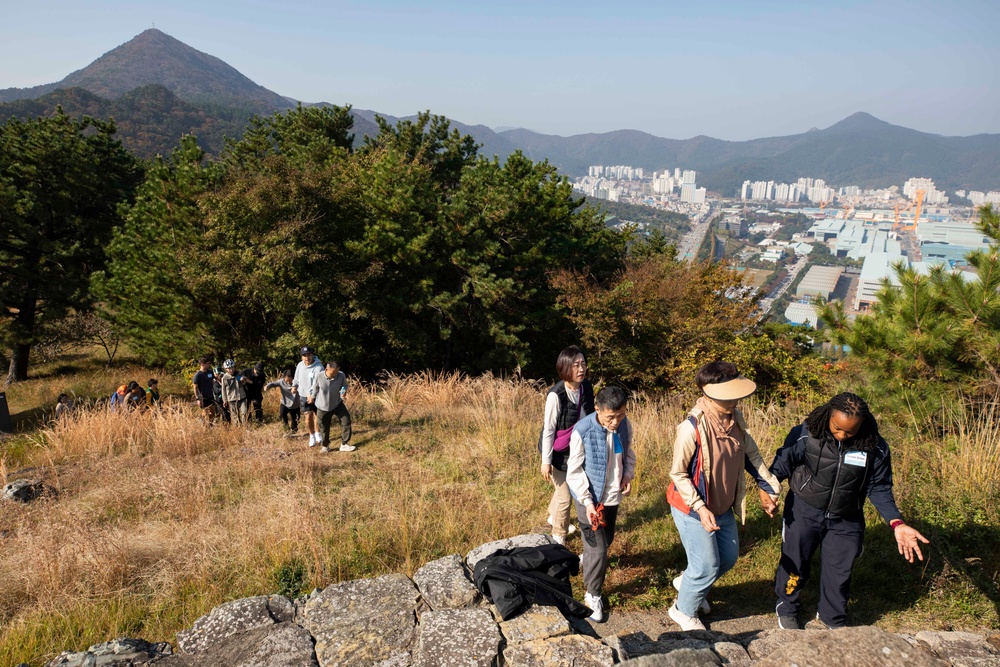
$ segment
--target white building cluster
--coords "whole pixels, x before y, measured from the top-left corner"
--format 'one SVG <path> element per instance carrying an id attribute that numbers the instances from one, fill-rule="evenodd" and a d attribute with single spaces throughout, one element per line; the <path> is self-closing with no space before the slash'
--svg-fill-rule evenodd
<path id="1" fill-rule="evenodd" d="M 588 175 L 594 177 L 602 177 L 611 180 L 642 180 L 644 176 L 644 169 L 625 165 L 606 166 L 596 165 L 588 167 Z"/>
<path id="2" fill-rule="evenodd" d="M 931 205 L 943 204 L 947 204 L 949 199 L 943 191 L 938 191 L 933 181 L 928 178 L 920 178 L 914 177 L 905 182 L 903 188 L 903 195 L 912 200 L 916 199 L 918 190 L 924 190 L 924 196 L 923 203 Z"/>
<path id="3" fill-rule="evenodd" d="M 607 166 L 593 165 L 588 168 L 588 176 L 578 179 L 574 184 L 574 188 L 592 197 L 614 201 L 633 201 L 638 193 L 644 197 L 650 194 L 650 180 L 652 193 L 667 199 L 679 191 L 679 202 L 692 204 L 704 204 L 707 197 L 707 190 L 696 186 L 696 172 L 692 170 L 683 170 L 679 168 L 659 172 L 653 171 L 652 179 L 646 179 L 644 168 L 624 165 Z M 635 185 L 638 181 L 646 181 L 642 184 Z"/>
<path id="4" fill-rule="evenodd" d="M 965 190 L 958 190 L 955 194 L 960 197 L 968 198 L 973 205 L 978 206 L 989 204 L 1000 205 L 1000 192 L 992 191 L 986 193 L 979 191 L 969 191 L 967 194 Z"/>
<path id="5" fill-rule="evenodd" d="M 748 180 L 743 183 L 741 194 L 741 200 L 764 200 L 788 203 L 796 203 L 804 199 L 814 203 L 827 202 L 832 201 L 835 195 L 834 189 L 827 186 L 823 179 L 815 179 L 802 177 L 795 184 L 779 183 L 772 181 L 760 181 L 752 182 Z"/>

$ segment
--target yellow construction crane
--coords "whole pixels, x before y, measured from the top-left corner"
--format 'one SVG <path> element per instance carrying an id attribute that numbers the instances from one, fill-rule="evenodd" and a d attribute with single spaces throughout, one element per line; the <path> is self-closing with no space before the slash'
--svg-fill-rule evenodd
<path id="1" fill-rule="evenodd" d="M 895 217 L 895 221 L 893 227 L 894 230 L 903 231 L 916 231 L 922 210 L 922 206 L 926 191 L 921 189 L 915 190 L 915 200 L 912 200 L 906 207 L 901 210 L 899 205 L 896 206 Z M 905 224 L 900 224 L 900 212 L 904 213 L 912 208 L 915 208 L 915 213 L 912 221 Z"/>

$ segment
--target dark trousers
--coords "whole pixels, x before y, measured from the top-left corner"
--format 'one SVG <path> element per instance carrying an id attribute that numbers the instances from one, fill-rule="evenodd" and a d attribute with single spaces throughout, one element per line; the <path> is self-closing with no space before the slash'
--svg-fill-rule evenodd
<path id="1" fill-rule="evenodd" d="M 282 403 L 279 409 L 279 416 L 287 429 L 288 427 L 291 433 L 297 433 L 299 420 L 301 412 L 299 407 L 289 408 Z"/>
<path id="2" fill-rule="evenodd" d="M 264 414 L 262 406 L 262 397 L 248 397 L 249 405 L 249 411 L 252 412 L 253 418 L 258 424 L 262 424 L 264 421 Z"/>
<path id="3" fill-rule="evenodd" d="M 347 444 L 351 438 L 352 434 L 352 426 L 351 417 L 345 405 L 341 402 L 330 411 L 321 410 L 317 409 L 318 416 L 320 423 L 323 436 L 322 445 L 328 448 L 330 443 L 330 431 L 333 417 L 336 416 L 340 419 L 342 429 L 341 444 Z"/>
<path id="4" fill-rule="evenodd" d="M 586 591 L 592 595 L 597 596 L 601 595 L 609 563 L 608 550 L 614 539 L 618 506 L 605 506 L 604 511 L 605 526 L 597 529 L 592 528 L 584 506 L 579 503 L 575 502 L 583 543 L 583 552 L 581 560 L 582 573 Z"/>
<path id="5" fill-rule="evenodd" d="M 853 518 L 824 518 L 824 512 L 796 498 L 791 492 L 787 495 L 783 516 L 783 530 L 782 553 L 776 573 L 775 590 L 779 600 L 775 611 L 781 616 L 794 616 L 799 612 L 799 591 L 810 576 L 810 561 L 817 548 L 821 546 L 821 568 L 819 614 L 820 620 L 830 627 L 845 627 L 853 563 L 862 554 L 865 526 L 863 513 Z"/>

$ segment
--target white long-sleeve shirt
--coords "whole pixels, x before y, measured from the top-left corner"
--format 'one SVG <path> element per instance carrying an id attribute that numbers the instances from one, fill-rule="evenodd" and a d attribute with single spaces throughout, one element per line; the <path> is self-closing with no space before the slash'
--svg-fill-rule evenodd
<path id="1" fill-rule="evenodd" d="M 559 415 L 559 399 L 557 393 L 551 392 L 547 395 L 543 419 L 541 464 L 552 464 L 553 447 Z M 567 400 L 567 410 L 571 404 L 575 406 L 580 403 L 581 387 L 574 391 L 566 389 Z M 588 415 L 578 414 L 578 421 L 586 417 Z"/>
<path id="2" fill-rule="evenodd" d="M 577 500 L 584 506 L 591 504 L 596 505 L 600 503 L 606 506 L 620 505 L 621 499 L 622 482 L 626 477 L 630 480 L 634 477 L 636 458 L 634 443 L 631 443 L 631 423 L 626 418 L 618 427 L 618 431 L 629 434 L 630 444 L 625 454 L 614 454 L 614 432 L 607 431 L 606 445 L 608 462 L 605 485 L 601 499 L 595 501 L 590 492 L 590 483 L 584 468 L 585 451 L 582 439 L 576 430 L 572 433 L 570 441 L 567 476 L 566 481 Z"/>

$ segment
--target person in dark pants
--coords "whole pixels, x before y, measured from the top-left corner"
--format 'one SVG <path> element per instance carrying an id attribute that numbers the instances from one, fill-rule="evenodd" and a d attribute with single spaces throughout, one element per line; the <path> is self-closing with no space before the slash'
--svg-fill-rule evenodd
<path id="1" fill-rule="evenodd" d="M 337 416 L 340 420 L 342 429 L 340 451 L 345 452 L 355 451 L 356 447 L 349 444 L 352 433 L 352 424 L 350 414 L 343 402 L 347 392 L 347 383 L 345 374 L 340 369 L 337 361 L 328 361 L 325 367 L 325 372 L 319 375 L 315 380 L 307 401 L 316 407 L 322 435 L 322 445 L 321 452 L 326 453 L 330 451 L 330 431 L 333 417 Z"/>
<path id="2" fill-rule="evenodd" d="M 816 617 L 829 629 L 846 626 L 850 581 L 854 562 L 862 554 L 865 528 L 863 505 L 867 497 L 893 530 L 899 553 L 910 562 L 923 558 L 919 543 L 929 543 L 926 538 L 903 521 L 893 496 L 890 452 L 865 401 L 852 393 L 841 393 L 812 411 L 803 424 L 793 428 L 776 454 L 770 470 L 780 480 L 789 479 L 790 490 L 784 507 L 782 552 L 775 578 L 776 608 L 779 628 L 801 630 L 799 593 L 810 575 L 810 561 L 818 546 L 822 548 L 819 610 Z"/>
<path id="3" fill-rule="evenodd" d="M 632 427 L 627 418 L 627 396 L 623 388 L 608 385 L 596 394 L 595 411 L 575 425 L 570 438 L 566 482 L 575 501 L 583 541 L 582 570 L 586 591 L 584 604 L 592 610 L 591 620 L 602 623 L 605 619 L 602 597 L 602 589 L 609 563 L 608 550 L 613 541 L 619 504 L 630 492 L 637 458 L 632 444 Z"/>
<path id="4" fill-rule="evenodd" d="M 287 437 L 295 437 L 298 433 L 298 423 L 300 415 L 300 404 L 299 397 L 293 385 L 294 372 L 290 369 L 284 371 L 282 379 L 266 384 L 265 391 L 274 388 L 278 388 L 281 395 L 279 414 L 280 419 L 288 430 Z"/>
<path id="5" fill-rule="evenodd" d="M 266 380 L 264 372 L 264 362 L 257 362 L 252 369 L 247 369 L 241 373 L 248 403 L 248 412 L 253 415 L 253 420 L 258 424 L 262 424 L 264 420 L 264 415 L 262 406 L 264 385 Z"/>
<path id="6" fill-rule="evenodd" d="M 215 396 L 215 389 L 218 383 L 215 372 L 211 365 L 211 358 L 204 356 L 199 359 L 200 370 L 196 372 L 192 380 L 195 398 L 206 422 L 211 423 L 220 412 Z"/>

